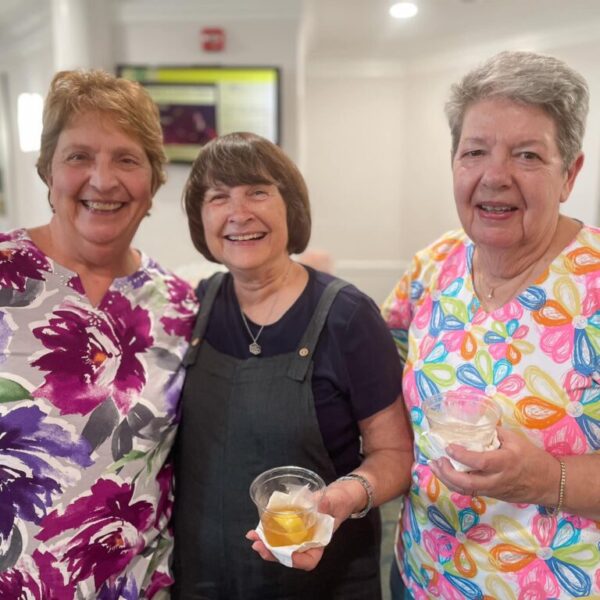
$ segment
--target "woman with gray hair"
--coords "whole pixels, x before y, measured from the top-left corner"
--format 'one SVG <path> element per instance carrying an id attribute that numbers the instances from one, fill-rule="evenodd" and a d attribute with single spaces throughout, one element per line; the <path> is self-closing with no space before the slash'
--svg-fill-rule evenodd
<path id="1" fill-rule="evenodd" d="M 527 52 L 502 52 L 464 77 L 453 89 L 446 109 L 452 134 L 452 163 L 455 201 L 463 230 L 450 232 L 416 255 L 412 265 L 384 305 L 384 315 L 404 360 L 403 393 L 415 433 L 413 485 L 403 504 L 397 547 L 398 567 L 408 591 L 403 592 L 398 570 L 391 575 L 396 597 L 439 598 L 549 598 L 596 597 L 600 592 L 600 307 L 600 230 L 560 214 L 560 207 L 568 198 L 584 161 L 581 149 L 588 106 L 588 88 L 583 78 L 558 59 Z M 502 418 L 494 448 L 476 452 L 468 442 L 449 444 L 435 451 L 423 409 L 426 398 L 449 391 L 462 398 L 487 394 L 501 407 Z"/>

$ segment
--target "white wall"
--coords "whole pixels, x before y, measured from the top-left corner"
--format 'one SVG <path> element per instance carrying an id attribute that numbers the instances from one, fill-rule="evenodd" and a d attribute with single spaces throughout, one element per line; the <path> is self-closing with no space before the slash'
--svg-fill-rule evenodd
<path id="1" fill-rule="evenodd" d="M 305 62 L 300 0 L 276 0 L 282 10 L 276 18 L 258 10 L 275 0 L 251 0 L 245 14 L 220 12 L 221 3 L 212 3 L 213 10 L 200 17 L 194 1 L 174 13 L 167 3 L 153 3 L 159 14 L 146 15 L 135 9 L 136 1 L 117 3 L 107 0 L 89 4 L 95 28 L 91 48 L 93 65 L 111 69 L 119 63 L 160 64 L 272 64 L 282 66 L 282 147 L 300 164 L 310 188 L 314 215 L 311 247 L 331 252 L 338 275 L 350 279 L 380 302 L 402 272 L 413 253 L 447 229 L 459 225 L 453 208 L 449 152 L 450 140 L 442 109 L 450 84 L 474 65 L 503 48 L 526 48 L 554 54 L 581 71 L 591 84 L 592 102 L 584 149 L 588 158 L 565 211 L 589 223 L 599 223 L 600 185 L 600 32 L 594 30 L 550 32 L 544 37 L 495 41 L 483 46 L 449 46 L 443 56 L 375 63 L 339 61 L 324 62 L 313 56 Z M 16 122 L 16 96 L 23 91 L 45 92 L 54 71 L 50 13 L 38 12 L 25 29 L 10 37 L 0 30 L 0 70 L 9 74 L 10 120 Z M 168 267 L 202 264 L 191 244 L 181 206 L 181 194 L 189 168 L 175 164 L 168 169 L 169 180 L 156 196 L 152 215 L 142 224 L 135 243 Z M 0 217 L 0 228 L 43 223 L 49 218 L 45 190 L 34 170 L 36 155 L 20 153 L 14 128 L 10 140 L 9 216 Z M 215 57 L 201 53 L 198 33 L 203 26 L 223 26 L 227 33 L 227 51 Z"/>
<path id="2" fill-rule="evenodd" d="M 350 73 L 322 71 L 312 73 L 308 64 L 306 91 L 306 165 L 304 171 L 311 195 L 314 222 L 311 246 L 327 251 L 334 257 L 336 273 L 380 299 L 389 287 L 389 282 L 403 269 L 401 239 L 398 229 L 402 219 L 402 200 L 406 186 L 403 162 L 408 149 L 404 114 L 403 85 L 399 79 L 391 77 L 359 78 Z"/>
<path id="3" fill-rule="evenodd" d="M 299 86 L 302 63 L 298 38 L 301 24 L 301 0 L 252 0 L 245 9 L 225 1 L 217 3 L 179 2 L 176 11 L 166 2 L 149 5 L 111 0 L 69 0 L 81 6 L 82 12 L 88 15 L 93 36 L 85 53 L 85 64 L 79 64 L 75 55 L 71 65 L 60 64 L 60 68 L 98 67 L 113 71 L 118 64 L 171 65 L 219 64 L 224 65 L 274 65 L 280 67 L 282 75 L 281 103 L 282 111 L 281 144 L 292 158 L 298 159 L 300 153 Z M 46 189 L 35 173 L 36 153 L 23 153 L 19 150 L 16 127 L 17 95 L 23 92 L 38 92 L 44 96 L 56 67 L 56 45 L 61 43 L 61 31 L 53 39 L 52 22 L 54 0 L 36 0 L 35 18 L 22 21 L 23 31 L 9 36 L 0 30 L 0 71 L 7 74 L 9 83 L 10 159 L 7 192 L 9 199 L 8 215 L 0 217 L 0 229 L 43 224 L 50 218 Z M 190 243 L 185 215 L 181 208 L 181 195 L 189 170 L 187 166 L 173 165 L 167 168 L 168 182 L 157 192 L 151 216 L 143 221 L 134 243 L 167 267 L 175 269 L 187 265 L 187 272 L 192 273 L 190 263 L 198 263 L 201 273 L 203 260 Z M 224 27 L 227 37 L 226 50 L 216 55 L 201 51 L 200 30 L 208 25 Z"/>
<path id="4" fill-rule="evenodd" d="M 297 84 L 299 56 L 298 52 L 299 12 L 295 17 L 292 4 L 288 15 L 276 18 L 236 18 L 226 15 L 208 17 L 204 20 L 196 18 L 186 19 L 179 15 L 167 16 L 159 21 L 125 13 L 121 14 L 114 32 L 115 45 L 114 60 L 116 64 L 171 65 L 217 64 L 224 65 L 273 65 L 281 68 L 282 83 L 281 96 L 282 118 L 281 145 L 295 161 L 299 155 L 299 132 Z M 189 238 L 187 223 L 181 204 L 182 191 L 189 172 L 189 166 L 172 165 L 167 168 L 168 181 L 156 194 L 150 217 L 144 220 L 136 237 L 136 245 L 168 267 L 175 269 L 184 267 L 186 273 L 193 273 L 192 264 L 197 263 L 199 273 L 203 272 L 202 258 L 194 248 Z M 200 48 L 200 31 L 203 26 L 222 26 L 226 32 L 226 50 L 218 54 L 203 53 Z"/>
<path id="5" fill-rule="evenodd" d="M 563 59 L 585 76 L 589 83 L 592 96 L 587 133 L 583 144 L 587 162 L 563 211 L 590 224 L 600 224 L 600 62 L 600 32 L 592 36 L 568 35 L 535 41 L 506 40 L 480 47 L 455 48 L 440 56 L 400 64 L 324 63 L 313 61 L 307 64 L 307 174 L 315 211 L 314 244 L 333 253 L 339 275 L 350 279 L 379 301 L 389 292 L 413 254 L 446 230 L 459 226 L 453 203 L 450 161 L 450 137 L 443 110 L 450 85 L 468 70 L 499 50 L 520 48 L 549 53 Z"/>

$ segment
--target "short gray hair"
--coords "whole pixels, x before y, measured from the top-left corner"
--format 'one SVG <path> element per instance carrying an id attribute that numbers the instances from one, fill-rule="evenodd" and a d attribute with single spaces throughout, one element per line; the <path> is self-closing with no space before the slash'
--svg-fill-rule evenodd
<path id="1" fill-rule="evenodd" d="M 585 79 L 562 61 L 553 57 L 525 51 L 504 51 L 494 56 L 478 67 L 471 71 L 451 87 L 450 97 L 444 108 L 451 131 L 452 143 L 452 158 L 455 154 L 460 139 L 465 113 L 470 105 L 479 101 L 492 98 L 505 98 L 518 103 L 539 106 L 554 120 L 557 132 L 557 144 L 565 169 L 569 168 L 581 150 L 589 104 L 589 90 Z"/>

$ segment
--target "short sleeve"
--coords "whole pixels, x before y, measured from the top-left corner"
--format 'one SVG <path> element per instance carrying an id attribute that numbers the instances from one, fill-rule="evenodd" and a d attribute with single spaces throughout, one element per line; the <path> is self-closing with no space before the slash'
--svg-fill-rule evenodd
<path id="1" fill-rule="evenodd" d="M 401 393 L 402 365 L 391 335 L 375 303 L 368 296 L 361 295 L 345 330 L 344 357 L 349 385 L 350 399 L 355 417 L 358 421 L 367 418 L 391 405 Z"/>
<path id="2" fill-rule="evenodd" d="M 412 317 L 411 290 L 412 286 L 412 278 L 411 274 L 415 272 L 417 259 L 415 256 L 411 269 L 407 271 L 396 285 L 393 290 L 383 304 L 381 313 L 386 324 L 392 336 L 399 354 L 403 363 L 405 362 L 408 355 L 408 333 Z"/>

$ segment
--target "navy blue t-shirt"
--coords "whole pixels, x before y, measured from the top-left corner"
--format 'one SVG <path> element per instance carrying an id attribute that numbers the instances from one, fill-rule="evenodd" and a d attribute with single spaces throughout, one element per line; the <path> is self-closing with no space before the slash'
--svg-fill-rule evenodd
<path id="1" fill-rule="evenodd" d="M 358 422 L 389 406 L 400 395 L 402 370 L 399 356 L 392 338 L 374 302 L 351 284 L 339 291 L 333 303 L 315 351 L 312 387 L 317 418 L 325 446 L 339 475 L 345 474 L 358 466 L 361 461 Z M 259 358 L 292 352 L 296 350 L 327 284 L 334 278 L 329 275 L 305 266 L 309 275 L 308 283 L 298 299 L 276 323 L 264 327 L 259 339 L 262 352 Z M 251 358 L 248 348 L 251 341 L 242 321 L 231 275 L 227 274 L 216 298 L 204 337 L 216 351 L 241 359 Z M 206 280 L 198 285 L 197 294 L 201 302 L 206 289 Z M 255 335 L 261 327 L 248 319 L 249 326 Z M 336 394 L 341 391 L 342 399 Z"/>

